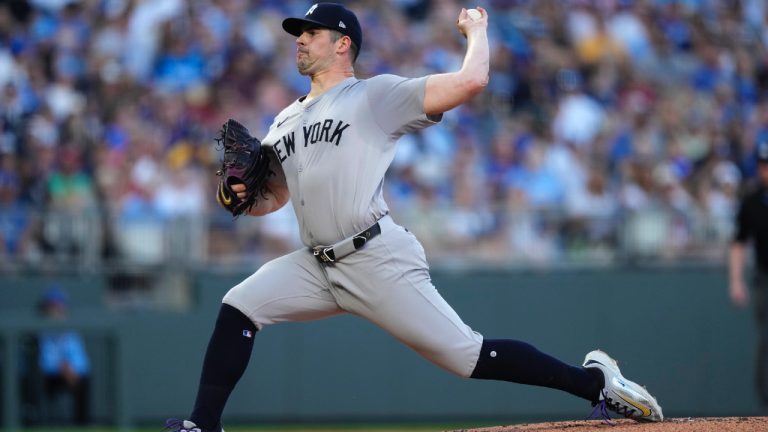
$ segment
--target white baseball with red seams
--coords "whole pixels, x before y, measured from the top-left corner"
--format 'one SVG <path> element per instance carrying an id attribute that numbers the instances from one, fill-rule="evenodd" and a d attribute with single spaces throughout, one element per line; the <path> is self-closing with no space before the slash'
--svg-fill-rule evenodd
<path id="1" fill-rule="evenodd" d="M 466 11 L 468 15 L 472 20 L 477 20 L 481 18 L 482 16 L 481 12 L 479 10 L 475 9 L 470 9 Z"/>

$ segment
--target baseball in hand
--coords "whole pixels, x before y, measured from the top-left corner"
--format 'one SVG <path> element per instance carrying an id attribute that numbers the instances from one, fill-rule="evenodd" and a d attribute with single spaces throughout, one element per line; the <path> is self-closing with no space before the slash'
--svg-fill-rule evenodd
<path id="1" fill-rule="evenodd" d="M 481 12 L 478 10 L 473 8 L 473 9 L 466 10 L 468 15 L 472 20 L 477 20 L 481 18 L 482 16 Z"/>

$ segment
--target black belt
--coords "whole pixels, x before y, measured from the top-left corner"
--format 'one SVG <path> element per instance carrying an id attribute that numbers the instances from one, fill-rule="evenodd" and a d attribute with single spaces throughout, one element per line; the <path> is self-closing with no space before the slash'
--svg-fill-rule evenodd
<path id="1" fill-rule="evenodd" d="M 371 239 L 375 237 L 381 233 L 381 228 L 378 221 L 369 228 L 355 235 L 330 246 L 318 246 L 311 248 L 312 253 L 319 262 L 323 264 L 331 264 L 360 249 Z"/>

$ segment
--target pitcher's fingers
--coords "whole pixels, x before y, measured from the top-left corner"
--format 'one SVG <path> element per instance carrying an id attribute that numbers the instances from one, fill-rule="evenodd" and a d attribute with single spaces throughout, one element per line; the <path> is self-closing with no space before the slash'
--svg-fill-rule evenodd
<path id="1" fill-rule="evenodd" d="M 232 191 L 236 193 L 237 197 L 242 200 L 246 197 L 247 193 L 246 192 L 246 188 L 245 184 L 239 183 L 235 183 L 231 185 L 231 187 Z"/>

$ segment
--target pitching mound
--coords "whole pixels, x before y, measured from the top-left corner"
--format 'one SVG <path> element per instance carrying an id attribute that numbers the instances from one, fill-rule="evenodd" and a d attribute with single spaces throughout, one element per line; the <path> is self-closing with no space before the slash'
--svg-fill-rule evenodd
<path id="1" fill-rule="evenodd" d="M 617 432 L 737 432 L 768 431 L 768 417 L 726 417 L 722 418 L 672 418 L 660 423 L 640 423 L 630 420 L 614 420 L 615 425 L 610 425 L 598 420 L 582 421 L 570 421 L 502 426 L 487 428 L 453 431 L 457 432 L 533 432 L 581 432 L 594 431 Z"/>

